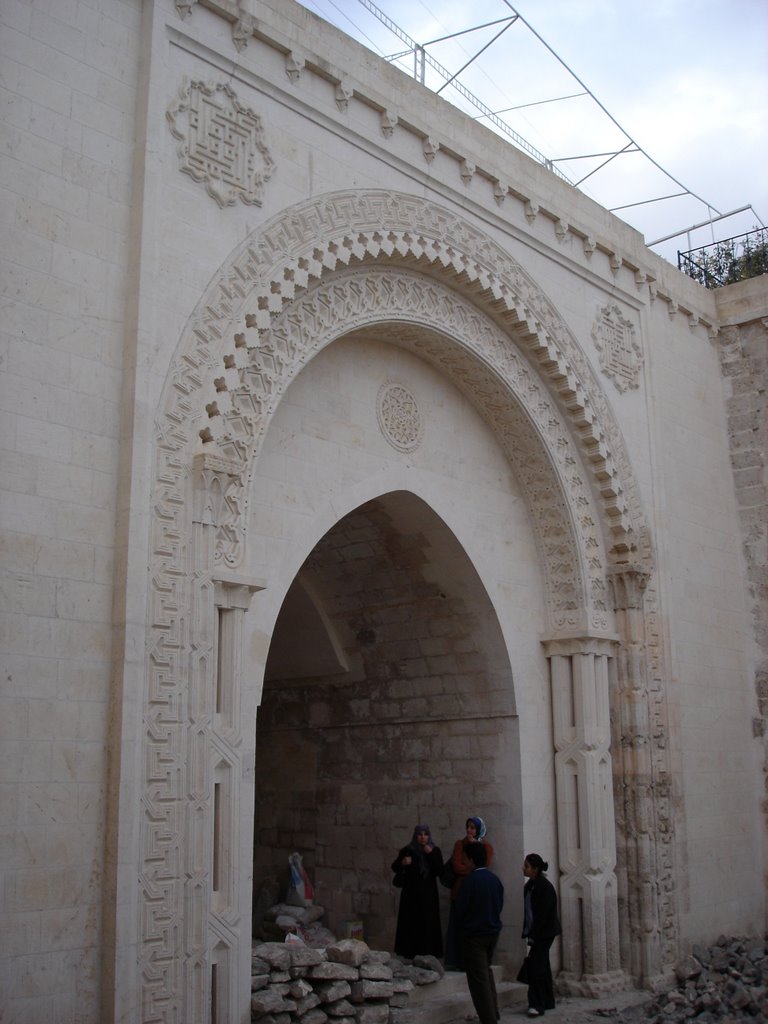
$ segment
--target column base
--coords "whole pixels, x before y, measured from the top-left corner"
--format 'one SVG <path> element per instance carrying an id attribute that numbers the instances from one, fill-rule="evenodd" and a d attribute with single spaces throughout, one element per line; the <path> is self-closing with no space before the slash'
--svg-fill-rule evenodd
<path id="1" fill-rule="evenodd" d="M 615 971 L 591 975 L 577 975 L 572 972 L 562 971 L 557 976 L 555 984 L 557 992 L 563 995 L 586 998 L 597 998 L 612 993 L 635 988 L 632 978 L 624 971 Z"/>

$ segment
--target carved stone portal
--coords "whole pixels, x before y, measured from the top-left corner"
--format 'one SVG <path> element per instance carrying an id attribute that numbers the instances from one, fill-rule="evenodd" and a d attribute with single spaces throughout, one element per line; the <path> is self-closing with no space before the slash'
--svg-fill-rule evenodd
<path id="1" fill-rule="evenodd" d="M 441 368 L 483 411 L 505 451 L 519 452 L 520 476 L 531 508 L 554 509 L 540 524 L 550 603 L 564 615 L 560 627 L 567 636 L 593 635 L 599 619 L 607 625 L 606 563 L 631 547 L 646 566 L 653 558 L 624 444 L 595 375 L 556 310 L 514 260 L 478 229 L 434 204 L 395 193 L 372 191 L 328 195 L 286 211 L 233 254 L 200 301 L 169 373 L 157 423 L 149 593 L 143 789 L 141 839 L 141 901 L 136 914 L 146 1020 L 201 1020 L 213 964 L 230 994 L 247 989 L 249 945 L 238 910 L 247 894 L 247 865 L 213 863 L 217 830 L 234 828 L 239 809 L 244 736 L 254 735 L 255 722 L 230 719 L 225 710 L 236 705 L 239 668 L 218 659 L 219 635 L 236 647 L 241 611 L 256 583 L 229 578 L 244 548 L 242 487 L 283 390 L 307 360 L 341 334 L 386 323 L 397 312 L 402 340 L 413 330 L 412 348 Z M 253 201 L 272 164 L 257 143 L 257 124 L 243 115 L 226 89 L 210 89 L 196 82 L 168 114 L 193 178 L 206 181 L 219 202 Z M 564 897 L 571 901 L 581 883 L 586 907 L 584 946 L 577 951 L 580 968 L 610 979 L 614 966 L 599 946 L 614 936 L 616 893 L 609 844 L 600 843 L 569 866 Z M 558 731 L 561 784 L 581 784 L 587 792 L 582 811 L 602 815 L 602 835 L 611 836 L 610 772 L 602 717 L 597 731 L 573 739 Z M 234 162 L 217 163 L 220 150 L 198 145 L 192 110 L 220 125 L 250 125 L 265 165 L 248 193 Z M 606 691 L 605 653 L 585 649 L 553 652 L 557 676 L 573 694 Z M 565 572 L 573 590 L 551 594 Z M 568 783 L 568 757 L 578 764 Z"/>

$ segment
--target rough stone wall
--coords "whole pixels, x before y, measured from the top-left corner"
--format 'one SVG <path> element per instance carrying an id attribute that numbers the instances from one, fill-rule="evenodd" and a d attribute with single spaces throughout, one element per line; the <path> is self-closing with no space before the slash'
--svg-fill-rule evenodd
<path id="1" fill-rule="evenodd" d="M 390 864 L 417 822 L 428 822 L 445 858 L 463 829 L 461 819 L 479 807 L 498 838 L 503 818 L 511 818 L 512 781 L 503 797 L 492 781 L 501 774 L 500 761 L 511 729 L 514 700 L 511 673 L 490 602 L 475 591 L 467 577 L 470 566 L 458 556 L 429 573 L 432 544 L 419 532 L 401 534 L 380 502 L 372 502 L 345 517 L 316 547 L 304 568 L 331 598 L 326 608 L 346 642 L 347 670 L 325 675 L 306 669 L 306 678 L 269 678 L 269 667 L 258 722 L 254 883 L 273 872 L 280 878 L 291 850 L 303 851 L 332 931 L 348 919 L 363 919 L 366 939 L 382 949 L 393 946 L 397 895 L 391 884 Z"/>
<path id="2" fill-rule="evenodd" d="M 743 549 L 749 584 L 749 599 L 758 654 L 754 677 L 757 711 L 753 724 L 754 736 L 764 738 L 764 769 L 766 780 L 766 791 L 763 806 L 768 827 L 768 457 L 768 410 L 766 399 L 768 384 L 768 318 L 762 317 L 724 327 L 720 339 L 721 366 L 726 382 L 729 438 L 736 495 L 743 535 Z M 764 278 L 764 291 L 768 294 L 768 278 Z"/>

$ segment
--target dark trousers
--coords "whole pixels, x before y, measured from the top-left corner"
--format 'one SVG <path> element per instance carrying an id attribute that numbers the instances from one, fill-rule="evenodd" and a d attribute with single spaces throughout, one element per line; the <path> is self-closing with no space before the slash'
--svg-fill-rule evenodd
<path id="1" fill-rule="evenodd" d="M 542 1013 L 546 1010 L 555 1008 L 553 981 L 549 959 L 549 951 L 554 939 L 536 941 L 529 947 L 528 956 L 529 972 L 528 1005 Z"/>
<path id="2" fill-rule="evenodd" d="M 499 1013 L 495 983 L 491 966 L 492 958 L 498 939 L 498 933 L 489 935 L 465 936 L 462 942 L 462 957 L 470 995 L 481 1024 L 495 1024 L 499 1019 Z"/>

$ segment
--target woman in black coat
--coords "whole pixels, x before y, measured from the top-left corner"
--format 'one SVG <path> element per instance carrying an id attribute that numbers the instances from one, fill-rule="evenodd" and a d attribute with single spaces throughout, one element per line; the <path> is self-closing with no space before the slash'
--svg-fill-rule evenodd
<path id="1" fill-rule="evenodd" d="M 523 873 L 527 880 L 524 889 L 524 921 L 522 934 L 529 944 L 528 961 L 528 1016 L 542 1016 L 546 1010 L 555 1008 L 554 990 L 549 957 L 549 950 L 554 940 L 562 931 L 557 910 L 557 897 L 554 887 L 544 873 L 549 865 L 537 854 L 528 854 L 524 860 Z"/>
<path id="2" fill-rule="evenodd" d="M 416 825 L 410 844 L 401 849 L 391 867 L 394 874 L 393 882 L 401 887 L 401 891 L 395 939 L 395 953 L 409 960 L 418 955 L 442 956 L 443 948 L 437 881 L 443 867 L 443 860 L 440 848 L 434 845 L 428 825 Z"/>

